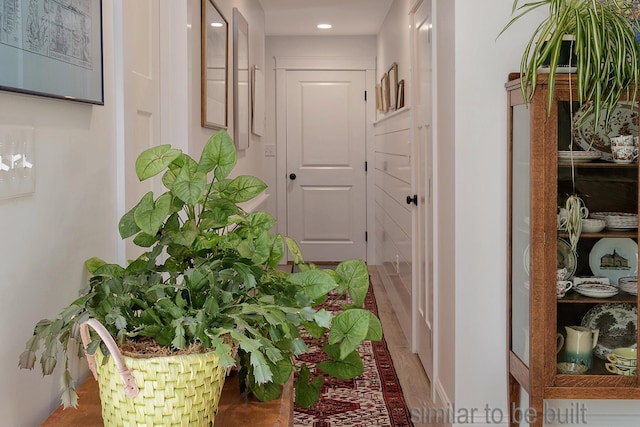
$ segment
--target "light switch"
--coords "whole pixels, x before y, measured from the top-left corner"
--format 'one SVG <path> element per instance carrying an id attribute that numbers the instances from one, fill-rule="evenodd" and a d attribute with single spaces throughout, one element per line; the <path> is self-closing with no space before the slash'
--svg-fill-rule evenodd
<path id="1" fill-rule="evenodd" d="M 265 144 L 264 148 L 265 150 L 265 157 L 275 157 L 276 153 L 276 148 L 275 144 Z"/>
<path id="2" fill-rule="evenodd" d="M 0 199 L 21 196 L 33 193 L 35 190 L 34 128 L 30 127 L 8 126 L 0 126 Z"/>

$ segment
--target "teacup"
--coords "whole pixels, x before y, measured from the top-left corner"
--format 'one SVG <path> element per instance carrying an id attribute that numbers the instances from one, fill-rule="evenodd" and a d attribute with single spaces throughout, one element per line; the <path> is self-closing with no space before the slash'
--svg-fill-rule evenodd
<path id="1" fill-rule="evenodd" d="M 606 356 L 607 360 L 613 364 L 619 367 L 637 367 L 637 349 L 634 348 L 624 347 L 613 349 L 612 353 L 608 353 Z"/>
<path id="2" fill-rule="evenodd" d="M 625 376 L 637 376 L 637 367 L 633 367 L 617 365 L 612 363 L 605 363 L 606 370 L 614 374 Z"/>
<path id="3" fill-rule="evenodd" d="M 611 149 L 613 161 L 616 163 L 632 163 L 638 156 L 638 148 L 632 145 L 616 146 L 611 145 Z"/>
<path id="4" fill-rule="evenodd" d="M 562 217 L 559 213 L 557 216 L 557 229 L 560 230 L 566 230 L 567 220 L 568 222 L 567 217 Z"/>
<path id="5" fill-rule="evenodd" d="M 631 135 L 621 135 L 614 137 L 610 138 L 611 148 L 612 146 L 612 152 L 614 147 L 629 146 L 637 146 L 637 143 L 635 138 Z"/>
<path id="6" fill-rule="evenodd" d="M 557 281 L 562 281 L 566 279 L 567 277 L 568 271 L 566 267 L 562 267 L 564 268 L 557 269 Z"/>
<path id="7" fill-rule="evenodd" d="M 557 281 L 556 294 L 557 298 L 562 298 L 565 296 L 566 292 L 572 288 L 573 284 L 571 281 L 559 280 Z"/>

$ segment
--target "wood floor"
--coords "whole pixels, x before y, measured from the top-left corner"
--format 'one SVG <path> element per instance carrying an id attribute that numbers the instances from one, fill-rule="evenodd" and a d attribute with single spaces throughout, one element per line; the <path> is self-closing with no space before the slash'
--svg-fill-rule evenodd
<path id="1" fill-rule="evenodd" d="M 417 355 L 411 352 L 411 347 L 401 328 L 378 272 L 374 266 L 369 266 L 369 271 L 374 292 L 383 329 L 383 333 L 393 360 L 394 366 L 402 388 L 405 401 L 410 411 L 414 408 L 420 408 L 418 414 L 424 413 L 424 408 L 434 408 L 430 393 L 430 382 Z M 415 422 L 420 420 L 419 416 L 413 420 L 415 426 L 428 426 L 439 427 L 443 424 L 426 424 Z"/>

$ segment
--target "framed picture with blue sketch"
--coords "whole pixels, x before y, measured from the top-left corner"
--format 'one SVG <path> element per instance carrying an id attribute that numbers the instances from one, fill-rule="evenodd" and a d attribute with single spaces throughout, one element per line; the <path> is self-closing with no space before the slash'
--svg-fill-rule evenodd
<path id="1" fill-rule="evenodd" d="M 102 0 L 0 0 L 0 90 L 43 96 L 100 105 L 104 105 L 102 40 Z"/>

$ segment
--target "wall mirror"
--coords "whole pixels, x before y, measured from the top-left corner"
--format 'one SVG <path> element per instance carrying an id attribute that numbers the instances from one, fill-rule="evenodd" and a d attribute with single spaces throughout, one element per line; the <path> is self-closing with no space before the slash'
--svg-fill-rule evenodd
<path id="1" fill-rule="evenodd" d="M 227 127 L 227 91 L 228 23 L 216 5 L 212 0 L 202 0 L 201 44 L 202 42 L 201 55 L 202 66 L 201 121 L 203 127 L 218 129 Z"/>
<path id="2" fill-rule="evenodd" d="M 238 150 L 242 150 L 249 147 L 250 118 L 250 95 L 249 80 L 250 76 L 249 57 L 249 46 L 248 23 L 237 8 L 233 8 L 233 79 L 234 83 L 233 87 L 234 105 L 234 139 Z"/>

